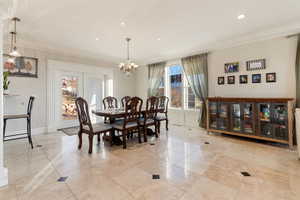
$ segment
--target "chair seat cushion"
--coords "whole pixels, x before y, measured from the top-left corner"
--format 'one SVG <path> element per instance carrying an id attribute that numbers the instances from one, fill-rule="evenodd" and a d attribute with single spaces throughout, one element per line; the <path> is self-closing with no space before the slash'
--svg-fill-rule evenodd
<path id="1" fill-rule="evenodd" d="M 156 120 L 163 121 L 161 120 L 166 120 L 167 118 L 165 114 L 157 114 Z"/>
<path id="2" fill-rule="evenodd" d="M 145 118 L 140 118 L 140 124 L 143 125 L 144 125 L 144 122 L 146 125 L 150 124 L 154 124 L 156 122 L 152 119 L 147 119 L 146 123 L 145 123 Z"/>
<path id="3" fill-rule="evenodd" d="M 30 116 L 27 114 L 18 114 L 14 115 L 4 115 L 4 119 L 15 119 L 26 118 Z"/>
<path id="4" fill-rule="evenodd" d="M 119 130 L 123 130 L 124 122 L 125 121 L 119 121 L 117 122 L 113 124 L 112 123 L 112 127 Z M 138 126 L 137 122 L 128 122 L 126 125 L 125 129 L 134 128 L 134 127 L 138 127 Z"/>
<path id="5" fill-rule="evenodd" d="M 108 124 L 102 123 L 95 123 L 97 124 L 92 124 L 93 129 L 94 133 L 99 132 L 107 132 L 111 130 L 112 128 L 112 126 Z M 86 124 L 85 126 L 84 124 L 83 129 L 88 130 L 89 130 L 89 128 Z"/>

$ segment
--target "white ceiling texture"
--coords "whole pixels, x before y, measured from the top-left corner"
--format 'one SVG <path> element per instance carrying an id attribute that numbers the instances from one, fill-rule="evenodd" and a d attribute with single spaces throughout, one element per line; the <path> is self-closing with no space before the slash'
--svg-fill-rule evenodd
<path id="1" fill-rule="evenodd" d="M 102 0 L 8 0 L 14 2 L 11 14 L 21 18 L 22 22 L 18 26 L 19 37 L 33 46 L 65 52 L 93 58 L 108 60 L 116 64 L 126 57 L 125 37 L 131 37 L 131 56 L 138 64 L 142 64 L 189 55 L 222 47 L 279 36 L 294 34 L 300 32 L 300 0 L 294 0 L 112 0 L 108 1 Z M 237 17 L 243 13 L 246 17 L 242 20 L 238 20 Z"/>

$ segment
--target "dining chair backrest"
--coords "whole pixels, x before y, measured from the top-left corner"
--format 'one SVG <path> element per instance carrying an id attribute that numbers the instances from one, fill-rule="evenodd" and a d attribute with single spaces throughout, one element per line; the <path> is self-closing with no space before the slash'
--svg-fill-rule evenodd
<path id="1" fill-rule="evenodd" d="M 75 102 L 77 110 L 78 120 L 79 118 L 80 129 L 82 130 L 84 128 L 88 127 L 90 131 L 94 131 L 93 130 L 89 114 L 89 110 L 87 101 L 81 97 L 77 97 Z"/>
<path id="2" fill-rule="evenodd" d="M 159 100 L 157 97 L 151 96 L 153 97 L 149 97 L 146 102 L 146 111 L 144 115 L 144 122 L 145 122 L 149 119 L 155 119 L 157 115 L 157 112 Z"/>
<path id="3" fill-rule="evenodd" d="M 126 127 L 126 124 L 130 122 L 135 122 L 139 123 L 139 119 L 141 115 L 141 112 L 143 101 L 141 98 L 137 97 L 133 97 L 128 101 L 126 102 L 125 107 L 125 114 L 124 123 L 124 127 Z"/>
<path id="4" fill-rule="evenodd" d="M 158 97 L 159 99 L 158 107 L 159 109 L 163 109 L 162 113 L 168 114 L 166 113 L 168 113 L 168 109 L 169 99 L 167 96 L 162 96 Z"/>
<path id="5" fill-rule="evenodd" d="M 104 109 L 115 108 L 119 107 L 117 106 L 118 102 L 117 104 L 117 99 L 115 97 L 109 96 L 107 98 L 106 96 L 103 100 Z"/>
<path id="6" fill-rule="evenodd" d="M 32 109 L 33 108 L 33 104 L 35 97 L 31 96 L 30 96 L 27 108 L 27 116 L 28 114 L 30 118 L 31 115 Z"/>
<path id="7" fill-rule="evenodd" d="M 131 99 L 131 97 L 129 96 L 124 96 L 121 100 L 122 107 L 125 108 L 125 105 L 127 101 Z"/>

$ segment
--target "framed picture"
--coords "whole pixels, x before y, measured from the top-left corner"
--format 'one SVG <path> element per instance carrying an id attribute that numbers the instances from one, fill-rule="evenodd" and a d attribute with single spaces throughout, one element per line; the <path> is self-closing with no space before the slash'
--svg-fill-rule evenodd
<path id="1" fill-rule="evenodd" d="M 276 82 L 276 73 L 266 73 L 266 82 Z"/>
<path id="2" fill-rule="evenodd" d="M 37 58 L 27 57 L 19 57 L 15 58 L 15 62 L 13 63 L 8 62 L 9 56 L 10 55 L 4 54 L 3 57 L 3 72 L 8 71 L 10 76 L 25 77 L 37 78 L 38 76 L 38 60 Z"/>
<path id="3" fill-rule="evenodd" d="M 225 78 L 223 77 L 218 77 L 218 85 L 224 85 L 225 83 Z"/>
<path id="4" fill-rule="evenodd" d="M 230 84 L 235 84 L 235 76 L 228 76 L 227 79 L 227 83 Z"/>
<path id="5" fill-rule="evenodd" d="M 261 74 L 252 74 L 252 83 L 261 83 Z"/>
<path id="6" fill-rule="evenodd" d="M 225 71 L 225 73 L 231 73 L 238 72 L 239 70 L 239 62 L 234 62 L 232 63 L 226 63 L 224 67 Z"/>
<path id="7" fill-rule="evenodd" d="M 240 77 L 240 84 L 247 84 L 248 82 L 248 75 L 240 75 L 239 79 Z"/>
<path id="8" fill-rule="evenodd" d="M 257 70 L 266 69 L 266 59 L 259 59 L 255 60 L 247 61 L 246 64 L 247 71 Z"/>

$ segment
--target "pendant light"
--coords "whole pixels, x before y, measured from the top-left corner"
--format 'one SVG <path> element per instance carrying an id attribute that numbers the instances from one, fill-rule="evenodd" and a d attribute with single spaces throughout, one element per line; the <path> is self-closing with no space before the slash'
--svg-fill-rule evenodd
<path id="1" fill-rule="evenodd" d="M 19 18 L 15 17 L 13 18 L 12 19 L 12 20 L 14 24 L 14 31 L 10 32 L 11 36 L 11 44 L 10 51 L 9 55 L 14 58 L 16 57 L 20 57 L 22 55 L 18 52 L 17 45 L 17 22 L 22 21 Z"/>
<path id="2" fill-rule="evenodd" d="M 129 47 L 129 43 L 131 40 L 131 38 L 126 38 L 127 46 L 127 58 L 125 62 L 121 62 L 119 65 L 120 70 L 124 72 L 127 75 L 129 75 L 138 68 L 138 65 L 133 62 L 130 60 Z"/>

